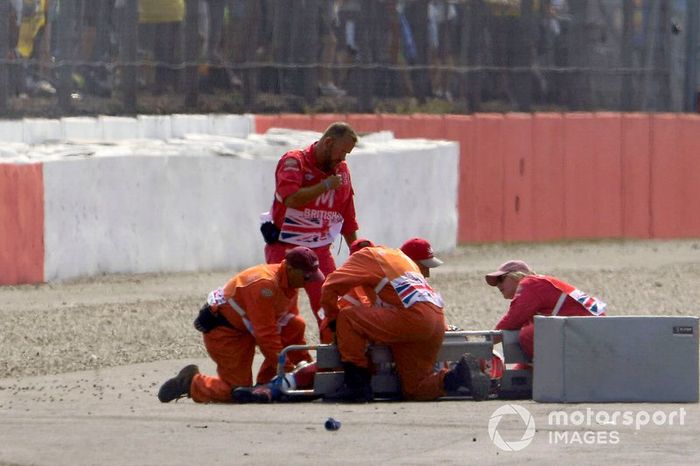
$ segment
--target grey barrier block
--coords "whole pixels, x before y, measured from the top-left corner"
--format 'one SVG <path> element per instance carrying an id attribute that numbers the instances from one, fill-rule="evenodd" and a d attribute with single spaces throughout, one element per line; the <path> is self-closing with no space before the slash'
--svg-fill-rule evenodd
<path id="1" fill-rule="evenodd" d="M 541 402 L 698 402 L 698 317 L 648 316 L 573 317 L 538 317 L 535 321 L 533 400 Z"/>
<path id="2" fill-rule="evenodd" d="M 317 362 L 318 368 L 325 369 L 331 369 L 336 368 L 341 366 L 340 355 L 336 345 L 322 345 L 317 348 L 316 355 Z"/>
<path id="3" fill-rule="evenodd" d="M 344 380 L 344 372 L 340 371 L 335 371 L 331 372 L 319 372 L 315 374 L 314 381 L 314 394 L 321 395 L 330 394 L 335 392 L 342 387 Z"/>

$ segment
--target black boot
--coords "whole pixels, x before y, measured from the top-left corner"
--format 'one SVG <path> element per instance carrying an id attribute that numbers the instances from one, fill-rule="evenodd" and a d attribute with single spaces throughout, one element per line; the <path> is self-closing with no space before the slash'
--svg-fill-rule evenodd
<path id="1" fill-rule="evenodd" d="M 446 374 L 443 382 L 445 391 L 450 392 L 455 392 L 461 387 L 467 388 L 475 401 L 479 401 L 487 399 L 489 395 L 490 382 L 487 376 L 481 371 L 478 360 L 472 354 L 464 353 L 454 368 Z"/>
<path id="2" fill-rule="evenodd" d="M 367 402 L 372 401 L 373 397 L 371 385 L 371 373 L 367 368 L 363 368 L 347 362 L 343 362 L 344 376 L 344 385 L 334 393 L 324 396 L 324 401 L 343 402 Z"/>
<path id="3" fill-rule="evenodd" d="M 166 381 L 160 388 L 158 394 L 158 398 L 161 402 L 166 403 L 186 396 L 190 398 L 190 386 L 195 375 L 199 373 L 198 367 L 195 365 L 188 365 L 182 369 L 176 376 Z"/>
<path id="4" fill-rule="evenodd" d="M 272 389 L 266 384 L 249 387 L 238 387 L 233 389 L 231 394 L 233 402 L 242 403 L 271 403 L 273 400 L 273 396 Z"/>

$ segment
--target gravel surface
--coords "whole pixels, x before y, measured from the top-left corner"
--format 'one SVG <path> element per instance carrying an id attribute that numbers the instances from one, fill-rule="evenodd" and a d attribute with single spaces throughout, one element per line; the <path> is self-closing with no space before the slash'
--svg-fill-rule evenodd
<path id="1" fill-rule="evenodd" d="M 0 378 L 53 374 L 161 360 L 207 357 L 199 333 L 192 328 L 192 320 L 210 290 L 223 284 L 235 271 L 230 272 L 100 276 L 77 281 L 32 285 L 0 287 Z M 607 241 L 536 244 L 471 245 L 461 247 L 449 254 L 439 254 L 446 264 L 434 271 L 431 282 L 446 300 L 448 321 L 467 330 L 480 330 L 492 327 L 508 306 L 496 289 L 486 286 L 483 276 L 508 259 L 524 259 L 537 271 L 561 278 L 607 302 L 609 315 L 700 315 L 700 239 L 667 241 Z M 306 336 L 310 342 L 317 342 L 315 325 L 302 292 L 302 313 L 309 323 Z"/>

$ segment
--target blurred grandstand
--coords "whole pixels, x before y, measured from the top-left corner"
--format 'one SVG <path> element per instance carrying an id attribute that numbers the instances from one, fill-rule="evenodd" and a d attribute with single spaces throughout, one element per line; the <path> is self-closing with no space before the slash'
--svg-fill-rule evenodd
<path id="1" fill-rule="evenodd" d="M 389 112 L 468 113 L 494 111 L 598 111 L 693 112 L 698 108 L 698 27 L 700 11 L 697 0 L 0 0 L 0 117 L 106 114 L 221 112 L 234 113 L 315 112 Z"/>

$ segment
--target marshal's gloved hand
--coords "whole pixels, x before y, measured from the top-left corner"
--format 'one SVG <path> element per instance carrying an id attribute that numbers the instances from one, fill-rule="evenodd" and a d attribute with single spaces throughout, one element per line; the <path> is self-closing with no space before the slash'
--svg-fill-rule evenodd
<path id="1" fill-rule="evenodd" d="M 267 244 L 273 244 L 277 242 L 279 238 L 280 231 L 274 223 L 269 221 L 264 223 L 260 226 L 260 230 L 263 236 L 264 240 Z"/>
<path id="2" fill-rule="evenodd" d="M 209 304 L 205 304 L 200 310 L 198 315 L 194 322 L 194 328 L 203 333 L 207 333 L 217 327 L 222 325 L 222 317 L 213 313 Z"/>

